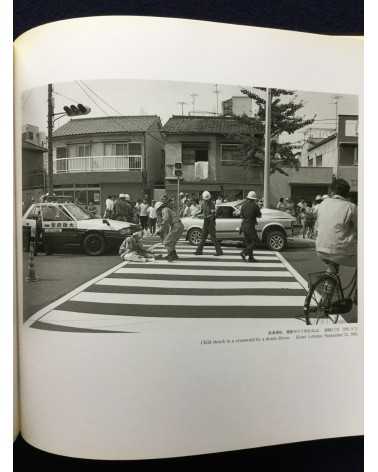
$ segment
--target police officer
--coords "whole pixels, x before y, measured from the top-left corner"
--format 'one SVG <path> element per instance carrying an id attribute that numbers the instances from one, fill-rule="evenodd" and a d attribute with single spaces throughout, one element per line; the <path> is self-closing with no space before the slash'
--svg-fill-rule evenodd
<path id="1" fill-rule="evenodd" d="M 201 212 L 204 220 L 202 233 L 201 240 L 194 255 L 202 255 L 203 248 L 208 236 L 210 236 L 215 248 L 216 252 L 216 256 L 224 255 L 223 254 L 219 241 L 216 238 L 216 208 L 214 203 L 211 199 L 211 194 L 207 191 L 202 192 L 202 197 Z"/>
<path id="2" fill-rule="evenodd" d="M 259 207 L 256 202 L 257 197 L 255 191 L 250 191 L 247 196 L 246 202 L 242 205 L 240 214 L 242 221 L 240 232 L 243 233 L 245 243 L 245 247 L 240 255 L 245 262 L 247 255 L 248 257 L 248 262 L 256 262 L 253 255 L 253 250 L 256 245 L 258 241 L 258 236 L 255 227 L 257 223 L 256 219 L 261 217 L 261 212 Z"/>
<path id="3" fill-rule="evenodd" d="M 160 237 L 167 250 L 167 256 L 164 258 L 170 262 L 178 259 L 175 247 L 184 230 L 184 226 L 179 217 L 170 207 L 169 209 L 167 198 L 163 201 L 157 202 L 155 206 L 160 224 L 159 231 Z"/>

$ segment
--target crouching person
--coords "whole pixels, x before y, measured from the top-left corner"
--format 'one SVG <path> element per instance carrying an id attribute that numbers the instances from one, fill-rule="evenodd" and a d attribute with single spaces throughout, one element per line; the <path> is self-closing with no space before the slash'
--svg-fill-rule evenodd
<path id="1" fill-rule="evenodd" d="M 178 259 L 175 247 L 184 230 L 184 226 L 179 217 L 172 209 L 168 207 L 168 203 L 166 201 L 162 202 L 158 202 L 155 206 L 157 212 L 159 223 L 159 228 L 158 232 L 164 245 L 167 250 L 167 256 L 164 258 L 170 262 Z"/>
<path id="2" fill-rule="evenodd" d="M 143 235 L 143 231 L 139 231 L 128 237 L 123 241 L 119 249 L 119 254 L 122 260 L 132 262 L 153 262 L 155 259 L 153 252 L 145 248 L 142 241 Z"/>

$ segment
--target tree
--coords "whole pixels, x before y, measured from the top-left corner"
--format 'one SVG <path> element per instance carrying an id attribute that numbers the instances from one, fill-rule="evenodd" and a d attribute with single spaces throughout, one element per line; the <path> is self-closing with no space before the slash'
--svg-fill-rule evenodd
<path id="1" fill-rule="evenodd" d="M 303 101 L 297 99 L 296 92 L 282 89 L 271 89 L 271 173 L 277 171 L 283 174 L 288 175 L 284 168 L 293 168 L 298 169 L 300 165 L 297 156 L 300 152 L 301 146 L 300 142 L 282 141 L 284 132 L 292 136 L 297 131 L 313 123 L 316 117 L 308 119 L 298 113 L 304 106 Z M 264 166 L 264 134 L 265 112 L 266 103 L 265 96 L 266 88 L 256 87 L 255 90 L 260 90 L 264 92 L 261 96 L 252 90 L 242 89 L 241 92 L 253 100 L 257 106 L 257 114 L 253 117 L 248 117 L 245 115 L 237 118 L 242 126 L 237 138 L 235 137 L 241 144 L 244 157 L 244 165 Z"/>

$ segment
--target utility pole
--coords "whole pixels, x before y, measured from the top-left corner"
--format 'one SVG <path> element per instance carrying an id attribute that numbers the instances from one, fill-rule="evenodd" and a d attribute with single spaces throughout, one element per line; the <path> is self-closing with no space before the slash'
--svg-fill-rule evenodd
<path id="1" fill-rule="evenodd" d="M 47 126 L 48 134 L 47 138 L 48 148 L 48 176 L 47 183 L 48 191 L 51 195 L 53 192 L 53 154 L 52 143 L 53 121 L 54 112 L 53 91 L 53 86 L 50 82 L 48 85 L 48 105 Z"/>
<path id="2" fill-rule="evenodd" d="M 270 152 L 271 130 L 271 89 L 267 87 L 266 91 L 265 118 L 265 149 L 264 172 L 264 207 L 269 208 L 270 203 L 269 199 L 270 195 L 269 190 L 270 166 Z"/>

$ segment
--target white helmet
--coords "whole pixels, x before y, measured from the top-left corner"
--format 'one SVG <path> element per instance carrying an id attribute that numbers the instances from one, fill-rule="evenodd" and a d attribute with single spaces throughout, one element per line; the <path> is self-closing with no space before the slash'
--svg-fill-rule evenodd
<path id="1" fill-rule="evenodd" d="M 247 196 L 247 199 L 254 200 L 258 199 L 257 198 L 256 192 L 254 191 L 250 191 Z"/>
<path id="2" fill-rule="evenodd" d="M 164 205 L 164 203 L 160 201 L 158 201 L 157 203 L 156 201 L 155 208 L 156 211 Z"/>
<path id="3" fill-rule="evenodd" d="M 324 194 L 322 197 L 323 200 L 330 197 L 329 196 L 328 194 Z"/>
<path id="4" fill-rule="evenodd" d="M 208 191 L 204 191 L 202 194 L 202 199 L 205 200 L 209 200 L 211 199 L 211 195 Z"/>
<path id="5" fill-rule="evenodd" d="M 123 197 L 128 201 L 130 201 L 130 195 L 128 194 L 123 194 Z"/>
<path id="6" fill-rule="evenodd" d="M 125 194 L 119 194 L 119 198 L 125 198 Z"/>

